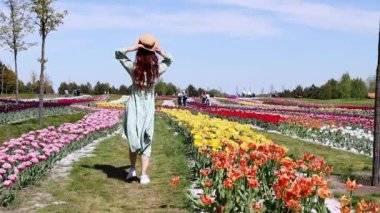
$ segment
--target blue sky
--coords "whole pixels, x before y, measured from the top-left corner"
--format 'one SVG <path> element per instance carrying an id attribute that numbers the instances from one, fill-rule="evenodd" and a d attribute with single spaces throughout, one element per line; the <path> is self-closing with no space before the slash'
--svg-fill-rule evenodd
<path id="1" fill-rule="evenodd" d="M 378 0 L 312 0 L 175 0 L 148 0 L 144 1 L 108 0 L 59 0 L 56 6 L 69 12 L 65 22 L 58 30 L 48 35 L 47 46 L 47 72 L 53 81 L 55 89 L 63 81 L 74 81 L 81 83 L 109 82 L 117 87 L 121 84 L 131 84 L 130 78 L 114 58 L 114 49 L 132 45 L 140 34 L 150 33 L 159 38 L 162 49 L 171 52 L 175 60 L 173 65 L 163 77 L 164 81 L 169 81 L 183 88 L 190 84 L 207 89 L 216 88 L 233 94 L 238 86 L 239 91 L 250 89 L 255 92 L 268 91 L 272 84 L 277 90 L 294 88 L 298 84 L 305 86 L 313 84 L 320 85 L 331 78 L 337 79 L 345 72 L 349 72 L 352 77 L 360 77 L 364 79 L 376 73 L 378 32 L 380 13 L 380 5 Z M 19 55 L 19 67 L 20 79 L 29 82 L 32 70 L 39 73 L 38 60 L 41 48 L 37 46 Z M 5 64 L 13 65 L 12 57 L 9 52 L 1 51 L 0 58 Z M 38 33 L 34 33 L 29 39 L 39 41 Z"/>

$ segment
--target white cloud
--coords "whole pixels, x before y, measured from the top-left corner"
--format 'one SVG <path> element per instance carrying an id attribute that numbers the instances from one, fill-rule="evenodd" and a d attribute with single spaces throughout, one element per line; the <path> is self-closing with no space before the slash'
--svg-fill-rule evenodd
<path id="1" fill-rule="evenodd" d="M 378 29 L 378 24 L 380 16 L 380 11 L 371 11 L 362 9 L 358 9 L 350 7 L 334 6 L 334 5 L 319 3 L 313 3 L 302 0 L 209 0 L 206 2 L 210 3 L 223 4 L 231 6 L 235 6 L 252 10 L 260 10 L 274 13 L 279 15 L 289 21 L 300 23 L 310 26 L 325 29 L 337 29 L 353 31 L 359 31 L 370 32 Z"/>
<path id="2" fill-rule="evenodd" d="M 162 33 L 191 35 L 210 34 L 220 34 L 230 36 L 258 37 L 265 36 L 269 36 L 277 34 L 280 31 L 267 20 L 244 13 L 238 10 L 211 10 L 185 11 L 168 13 L 166 12 L 149 11 L 149 9 L 122 7 L 116 5 L 114 6 L 83 4 L 70 4 L 65 6 L 69 9 L 69 14 L 65 22 L 64 28 L 68 30 L 81 30 L 104 29 L 137 29 L 142 30 L 151 29 Z"/>

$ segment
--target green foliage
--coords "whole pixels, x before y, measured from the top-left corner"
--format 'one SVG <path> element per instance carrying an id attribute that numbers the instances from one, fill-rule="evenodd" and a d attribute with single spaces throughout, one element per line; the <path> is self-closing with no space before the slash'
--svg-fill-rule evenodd
<path id="1" fill-rule="evenodd" d="M 110 90 L 110 86 L 109 83 L 101 83 L 98 81 L 95 86 L 94 89 L 94 94 L 104 94 L 104 93 L 109 91 Z"/>
<path id="2" fill-rule="evenodd" d="M 339 91 L 340 93 L 338 97 L 336 98 L 350 98 L 351 96 L 351 89 L 352 91 L 351 83 L 351 79 L 349 74 L 348 73 L 344 73 L 341 78 L 341 79 L 339 83 Z"/>
<path id="3" fill-rule="evenodd" d="M 159 95 L 174 95 L 180 90 L 172 83 L 166 83 L 161 79 L 156 83 L 155 88 L 155 92 Z"/>
<path id="4" fill-rule="evenodd" d="M 327 83 L 322 86 L 321 87 L 319 93 L 319 98 L 322 99 L 332 99 L 339 98 L 340 90 L 339 91 L 339 86 L 337 81 L 333 79 L 330 79 Z"/>
<path id="5" fill-rule="evenodd" d="M 163 79 L 160 79 L 155 85 L 155 92 L 159 95 L 166 95 L 166 83 L 161 80 Z"/>
<path id="6" fill-rule="evenodd" d="M 28 2 L 24 0 L 4 0 L 3 5 L 9 10 L 9 14 L 5 14 L 4 12 L 0 12 L 0 41 L 6 49 L 17 55 L 18 52 L 26 50 L 31 46 L 35 45 L 35 43 L 26 42 L 24 39 L 27 35 L 33 32 L 34 28 L 31 23 L 30 6 Z"/>
<path id="7" fill-rule="evenodd" d="M 293 96 L 296 97 L 303 97 L 304 95 L 303 89 L 301 85 L 299 85 L 294 89 L 293 94 Z"/>
<path id="8" fill-rule="evenodd" d="M 15 73 L 6 66 L 4 64 L 0 63 L 0 82 L 2 79 L 4 80 L 3 85 L 3 89 L 2 93 L 8 94 L 9 93 L 14 93 L 16 89 L 16 77 Z M 25 89 L 25 85 L 23 81 L 19 80 L 20 91 L 24 91 Z M 1 87 L 0 90 L 1 92 Z"/>
<path id="9" fill-rule="evenodd" d="M 65 90 L 69 90 L 67 89 L 69 88 L 67 83 L 66 82 L 62 82 L 59 87 L 58 89 L 58 93 L 61 94 L 65 94 Z"/>
<path id="10" fill-rule="evenodd" d="M 289 90 L 285 90 L 281 93 L 279 93 L 280 98 L 281 97 L 308 98 L 315 99 L 334 99 L 365 98 L 367 95 L 367 91 L 374 91 L 375 89 L 375 81 L 373 77 L 371 77 L 366 81 L 368 81 L 369 89 L 367 90 L 367 87 L 364 81 L 360 78 L 352 79 L 348 73 L 344 73 L 339 82 L 334 79 L 330 79 L 324 84 L 320 87 L 313 85 L 309 87 L 305 87 L 304 90 L 301 85 L 298 85 L 293 91 Z"/>
<path id="11" fill-rule="evenodd" d="M 119 94 L 128 95 L 132 94 L 131 93 L 131 87 L 127 87 L 126 85 L 120 85 L 119 90 Z"/>
<path id="12" fill-rule="evenodd" d="M 36 25 L 38 25 L 39 29 L 40 36 L 43 38 L 46 38 L 48 34 L 52 31 L 56 31 L 58 26 L 62 24 L 63 24 L 63 20 L 66 15 L 67 15 L 67 11 L 66 10 L 62 12 L 57 12 L 55 8 L 53 7 L 56 0 L 31 0 L 31 10 L 34 14 L 35 15 Z"/>
<path id="13" fill-rule="evenodd" d="M 87 84 L 81 84 L 79 87 L 79 88 L 81 91 L 81 93 L 86 94 L 91 94 L 92 92 L 92 86 L 90 82 L 85 83 Z"/>
<path id="14" fill-rule="evenodd" d="M 186 88 L 189 97 L 194 97 L 199 96 L 200 92 L 199 94 L 199 89 L 197 92 L 197 90 L 191 83 L 187 88 L 187 90 Z"/>
<path id="15" fill-rule="evenodd" d="M 365 98 L 367 95 L 367 89 L 365 83 L 362 79 L 358 78 L 354 79 L 352 79 L 351 84 L 351 98 Z"/>
<path id="16" fill-rule="evenodd" d="M 376 77 L 374 76 L 370 76 L 369 78 L 368 76 L 367 82 L 368 88 L 368 92 L 373 93 L 375 92 L 376 88 Z"/>
<path id="17" fill-rule="evenodd" d="M 309 98 L 318 98 L 319 87 L 318 87 L 313 84 L 311 84 L 313 85 L 309 87 L 305 87 L 304 90 L 304 97 Z"/>

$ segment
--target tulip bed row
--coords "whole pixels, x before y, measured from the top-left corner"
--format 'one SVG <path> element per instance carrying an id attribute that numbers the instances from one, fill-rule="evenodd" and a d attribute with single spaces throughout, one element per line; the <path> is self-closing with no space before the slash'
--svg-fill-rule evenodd
<path id="1" fill-rule="evenodd" d="M 338 116 L 336 115 L 345 116 L 349 116 L 363 118 L 373 118 L 374 114 L 374 110 L 368 110 L 352 108 L 349 108 L 351 106 L 346 106 L 347 108 L 342 108 L 332 107 L 328 105 L 322 105 L 318 107 L 306 107 L 290 105 L 271 104 L 256 100 L 252 101 L 242 101 L 237 99 L 236 103 L 242 104 L 240 105 L 226 105 L 232 107 L 238 107 L 242 109 L 252 110 L 273 111 L 277 113 L 291 114 L 295 114 L 297 113 L 302 114 L 306 113 L 314 115 L 329 115 Z M 244 107 L 241 105 L 247 105 Z"/>
<path id="2" fill-rule="evenodd" d="M 374 110 L 374 107 L 372 106 L 361 106 L 341 105 L 328 104 L 330 105 L 325 104 L 313 103 L 298 100 L 284 98 L 273 98 L 275 99 L 270 99 L 264 100 L 264 103 L 274 105 L 280 105 L 284 106 L 285 105 L 292 106 L 296 106 L 314 108 L 327 107 L 332 108 L 351 109 L 370 110 Z"/>
<path id="3" fill-rule="evenodd" d="M 39 104 L 38 100 L 34 101 L 24 101 L 20 100 L 18 105 L 15 104 L 16 101 L 13 99 L 0 99 L 0 113 L 6 113 L 11 112 L 20 111 L 33 108 L 38 108 Z M 62 107 L 69 106 L 73 104 L 77 104 L 93 102 L 104 101 L 108 99 L 108 98 L 108 95 L 100 96 L 99 97 L 95 99 L 91 98 L 69 98 L 57 99 L 45 100 L 44 103 L 44 107 Z"/>
<path id="4" fill-rule="evenodd" d="M 123 109 L 125 108 L 125 104 L 118 103 L 102 102 L 98 102 L 94 105 L 97 107 L 109 109 Z"/>
<path id="5" fill-rule="evenodd" d="M 108 134 L 118 128 L 118 123 L 122 115 L 122 111 L 118 110 L 101 110 L 87 115 L 77 122 L 62 124 L 59 128 L 51 127 L 41 130 L 33 131 L 23 134 L 20 138 L 14 139 L 4 143 L 0 149 L 0 200 L 2 205 L 6 205 L 14 200 L 17 190 L 30 184 L 37 180 L 59 160 L 71 152 L 82 147 L 93 140 L 100 137 Z"/>
<path id="6" fill-rule="evenodd" d="M 318 114 L 308 113 L 301 114 L 284 113 L 274 110 L 259 110 L 256 108 L 236 108 L 221 106 L 206 107 L 194 102 L 188 103 L 193 106 L 192 110 L 205 112 L 214 116 L 226 118 L 235 121 L 247 123 L 269 130 L 274 130 L 286 135 L 291 135 L 310 140 L 344 150 L 348 150 L 372 156 L 373 134 L 372 136 L 373 123 L 372 119 L 344 116 L 338 115 L 334 116 L 330 115 L 330 116 Z"/>
<path id="7" fill-rule="evenodd" d="M 167 114 L 175 127 L 189 139 L 189 145 L 195 161 L 194 169 L 195 185 L 201 189 L 201 194 L 194 196 L 193 194 L 188 196 L 197 211 L 208 212 L 328 212 L 325 203 L 325 199 L 331 198 L 332 194 L 326 180 L 333 167 L 327 166 L 322 158 L 306 153 L 302 159 L 294 160 L 286 157 L 287 148 L 274 144 L 263 136 L 252 131 L 249 126 L 208 116 L 200 113 L 194 114 L 187 110 L 160 108 L 159 111 Z M 360 186 L 355 181 L 347 180 L 346 189 L 350 192 L 348 198 L 344 195 L 340 198 L 341 212 L 351 212 L 355 209 L 359 212 L 380 212 L 378 204 L 362 200 L 354 207 L 352 203 L 352 192 Z M 180 183 L 179 177 L 174 177 L 171 182 L 172 187 Z"/>
<path id="8" fill-rule="evenodd" d="M 15 123 L 35 118 L 38 116 L 38 109 L 36 108 L 31 108 L 33 109 L 28 109 L 20 111 L 4 113 L 0 113 L 0 125 L 2 124 L 11 123 Z M 58 115 L 69 114 L 76 113 L 74 112 L 78 111 L 73 108 L 67 107 L 46 107 L 48 108 L 44 108 L 44 116 Z"/>
<path id="9" fill-rule="evenodd" d="M 195 177 L 197 178 L 196 185 L 202 189 L 203 193 L 198 197 L 190 197 L 197 208 L 210 212 L 280 212 L 297 211 L 310 212 L 313 208 L 319 212 L 327 212 L 324 200 L 332 196 L 325 178 L 332 169 L 319 157 L 307 154 L 303 158 L 296 161 L 286 157 L 286 148 L 272 143 L 263 136 L 254 132 L 249 125 L 245 125 L 217 118 L 211 118 L 203 114 L 194 114 L 186 110 L 161 108 L 161 110 L 175 120 L 179 127 L 185 133 L 191 133 L 190 138 L 194 143 L 194 155 L 196 172 Z M 250 137 L 243 137 L 246 133 Z"/>

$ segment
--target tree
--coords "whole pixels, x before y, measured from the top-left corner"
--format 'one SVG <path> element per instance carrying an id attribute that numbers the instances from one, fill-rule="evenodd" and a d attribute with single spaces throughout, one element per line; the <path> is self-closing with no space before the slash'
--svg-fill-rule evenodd
<path id="1" fill-rule="evenodd" d="M 2 62 L 1 65 L 1 95 L 3 95 L 4 85 L 4 74 L 5 66 Z"/>
<path id="2" fill-rule="evenodd" d="M 309 87 L 304 88 L 304 94 L 306 98 L 318 98 L 319 88 L 313 84 Z"/>
<path id="3" fill-rule="evenodd" d="M 379 34 L 378 49 L 378 53 L 376 77 L 376 83 L 375 104 L 375 122 L 374 135 L 373 152 L 372 181 L 372 185 L 374 186 L 378 186 L 380 182 L 380 95 L 380 43 L 380 24 L 379 26 Z"/>
<path id="4" fill-rule="evenodd" d="M 95 86 L 94 89 L 94 93 L 97 94 L 104 94 L 104 92 L 108 92 L 110 88 L 110 85 L 107 83 L 101 83 L 98 81 Z"/>
<path id="5" fill-rule="evenodd" d="M 31 80 L 27 85 L 28 90 L 32 93 L 36 92 L 37 94 L 38 92 L 37 90 L 38 86 L 37 79 L 37 75 L 35 71 L 32 71 L 31 76 Z"/>
<path id="6" fill-rule="evenodd" d="M 67 89 L 69 88 L 67 83 L 65 82 L 61 82 L 61 83 L 58 89 L 58 93 L 63 95 L 64 93 L 65 95 L 65 90 L 69 90 Z"/>
<path id="7" fill-rule="evenodd" d="M 79 86 L 81 93 L 86 94 L 90 94 L 92 91 L 92 87 L 91 83 L 87 82 L 86 84 L 82 84 Z"/>
<path id="8" fill-rule="evenodd" d="M 351 79 L 349 74 L 348 73 L 344 73 L 346 74 L 343 74 L 339 83 L 340 94 L 338 98 L 350 98 L 351 96 Z"/>
<path id="9" fill-rule="evenodd" d="M 301 85 L 299 85 L 294 89 L 293 93 L 293 97 L 298 98 L 303 97 L 304 95 L 303 89 Z"/>
<path id="10" fill-rule="evenodd" d="M 361 79 L 360 78 L 356 78 L 351 80 L 351 93 L 350 97 L 353 98 L 365 98 L 367 95 L 367 90 L 365 82 Z"/>
<path id="11" fill-rule="evenodd" d="M 164 80 L 160 79 L 159 79 L 157 83 L 155 85 L 155 91 L 158 95 L 162 96 L 160 95 L 166 95 L 166 83 L 162 81 Z"/>
<path id="12" fill-rule="evenodd" d="M 189 97 L 196 97 L 200 95 L 201 94 L 203 90 L 200 88 L 199 88 L 197 92 L 197 90 L 191 83 L 186 89 L 187 92 Z M 201 90 L 202 90 L 202 91 L 198 91 Z"/>
<path id="13" fill-rule="evenodd" d="M 323 85 L 322 85 L 319 91 L 319 95 L 318 95 L 320 99 L 330 99 L 332 98 L 332 94 L 333 88 L 331 87 L 335 84 L 333 83 L 327 83 Z M 329 80 L 332 81 L 336 81 L 333 79 Z"/>
<path id="14" fill-rule="evenodd" d="M 125 95 L 130 95 L 131 93 L 131 88 L 129 88 L 125 85 L 120 85 L 119 89 L 119 93 Z"/>
<path id="15" fill-rule="evenodd" d="M 373 93 L 375 92 L 376 88 L 376 78 L 375 76 L 371 76 L 367 78 L 367 80 L 368 92 Z"/>
<path id="16" fill-rule="evenodd" d="M 28 2 L 24 0 L 3 0 L 5 8 L 9 10 L 9 15 L 2 12 L 0 14 L 1 27 L 0 28 L 0 41 L 2 42 L 2 46 L 5 46 L 9 51 L 13 53 L 15 70 L 16 82 L 16 104 L 18 104 L 19 98 L 18 70 L 17 61 L 18 52 L 26 50 L 32 46 L 36 43 L 29 43 L 24 40 L 25 36 L 33 32 L 34 28 L 31 23 L 30 6 Z"/>
<path id="17" fill-rule="evenodd" d="M 39 106 L 39 124 L 42 125 L 43 123 L 43 104 L 44 82 L 44 77 L 45 63 L 47 62 L 45 58 L 45 45 L 46 39 L 49 33 L 57 30 L 57 27 L 63 23 L 64 16 L 67 14 L 67 11 L 60 12 L 56 12 L 56 9 L 53 8 L 53 5 L 56 0 L 31 0 L 31 4 L 32 8 L 31 9 L 35 16 L 35 23 L 38 27 L 41 38 L 41 57 L 39 60 L 41 66 L 40 75 L 40 83 Z"/>
<path id="18" fill-rule="evenodd" d="M 69 93 L 73 93 L 74 90 L 79 88 L 78 87 L 78 86 L 76 82 L 70 82 L 68 85 L 68 91 Z"/>
<path id="19" fill-rule="evenodd" d="M 172 83 L 170 82 L 166 84 L 166 95 L 174 95 L 180 90 Z"/>
<path id="20" fill-rule="evenodd" d="M 5 68 L 4 71 L 4 85 L 5 93 L 8 94 L 8 92 L 11 92 L 15 90 L 16 88 L 16 77 L 15 73 L 10 70 L 7 68 Z"/>

